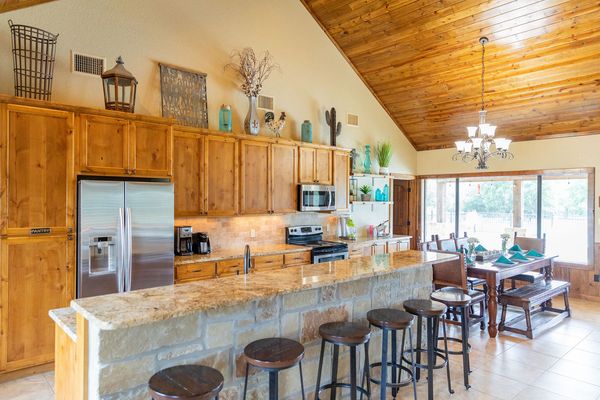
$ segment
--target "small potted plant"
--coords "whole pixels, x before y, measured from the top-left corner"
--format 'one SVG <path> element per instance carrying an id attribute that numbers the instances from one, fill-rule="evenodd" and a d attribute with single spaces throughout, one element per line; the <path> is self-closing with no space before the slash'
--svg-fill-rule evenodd
<path id="1" fill-rule="evenodd" d="M 361 196 L 361 200 L 364 201 L 371 201 L 371 196 L 370 194 L 372 190 L 370 186 L 365 184 L 360 187 Z"/>
<path id="2" fill-rule="evenodd" d="M 391 143 L 387 142 L 381 142 L 383 143 L 378 143 L 375 149 L 376 156 L 378 161 L 379 169 L 379 173 L 385 175 L 389 175 L 389 166 L 391 161 L 392 155 L 392 148 Z"/>
<path id="3" fill-rule="evenodd" d="M 504 233 L 500 235 L 500 236 L 502 240 L 502 253 L 506 253 L 507 249 L 507 244 L 508 242 L 511 237 L 511 235 L 507 233 Z"/>
<path id="4" fill-rule="evenodd" d="M 467 241 L 468 245 L 468 254 L 470 258 L 473 255 L 475 247 L 479 242 L 479 240 L 477 238 L 473 237 L 469 237 Z"/>

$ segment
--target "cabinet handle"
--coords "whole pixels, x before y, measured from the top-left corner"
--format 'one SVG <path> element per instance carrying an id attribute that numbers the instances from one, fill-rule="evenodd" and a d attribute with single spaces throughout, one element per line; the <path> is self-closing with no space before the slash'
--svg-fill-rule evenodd
<path id="1" fill-rule="evenodd" d="M 136 169 L 133 169 L 132 172 L 133 175 L 137 174 L 136 173 Z"/>
<path id="2" fill-rule="evenodd" d="M 73 236 L 69 235 L 67 236 L 67 240 L 72 241 L 73 240 Z"/>

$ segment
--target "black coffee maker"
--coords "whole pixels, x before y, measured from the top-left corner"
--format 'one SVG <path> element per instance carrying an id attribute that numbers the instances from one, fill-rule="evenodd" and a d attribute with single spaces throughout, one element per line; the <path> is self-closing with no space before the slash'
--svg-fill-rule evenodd
<path id="1" fill-rule="evenodd" d="M 176 226 L 175 229 L 175 254 L 179 256 L 187 256 L 193 254 L 193 245 L 192 247 L 193 240 L 193 232 L 191 226 Z"/>
<path id="2" fill-rule="evenodd" d="M 209 254 L 211 251 L 210 240 L 208 236 L 208 233 L 204 232 L 193 233 L 193 252 L 196 254 Z"/>

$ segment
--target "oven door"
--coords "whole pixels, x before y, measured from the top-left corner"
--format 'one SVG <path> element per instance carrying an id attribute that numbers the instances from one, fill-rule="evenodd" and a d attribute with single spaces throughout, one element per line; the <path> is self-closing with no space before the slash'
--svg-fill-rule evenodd
<path id="1" fill-rule="evenodd" d="M 349 254 L 346 250 L 346 252 L 332 253 L 317 255 L 313 255 L 312 260 L 313 264 L 315 264 L 334 261 L 340 260 L 344 260 L 349 258 Z"/>
<path id="2" fill-rule="evenodd" d="M 299 200 L 298 202 L 300 211 L 335 211 L 335 186 L 323 185 L 299 185 Z"/>

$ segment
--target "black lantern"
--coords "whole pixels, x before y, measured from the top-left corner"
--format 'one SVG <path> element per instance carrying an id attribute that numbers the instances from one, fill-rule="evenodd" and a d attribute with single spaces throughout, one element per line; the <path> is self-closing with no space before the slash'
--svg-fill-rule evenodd
<path id="1" fill-rule="evenodd" d="M 137 81 L 133 75 L 124 67 L 124 63 L 120 55 L 116 61 L 116 66 L 105 72 L 101 75 L 103 82 L 104 97 L 106 110 L 107 109 L 134 113 L 136 95 Z"/>

